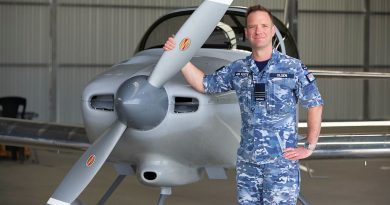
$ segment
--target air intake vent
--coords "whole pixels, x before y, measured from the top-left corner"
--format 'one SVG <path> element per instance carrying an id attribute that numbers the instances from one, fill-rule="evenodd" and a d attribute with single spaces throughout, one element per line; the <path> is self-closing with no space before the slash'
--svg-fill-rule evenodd
<path id="1" fill-rule="evenodd" d="M 143 173 L 143 175 L 146 180 L 151 180 L 149 181 L 154 180 L 157 178 L 157 173 L 152 171 L 147 171 Z"/>
<path id="2" fill-rule="evenodd" d="M 114 111 L 114 95 L 109 95 L 110 94 L 106 95 L 97 95 L 92 97 L 90 103 L 92 108 L 94 109 L 108 111 Z"/>
<path id="3" fill-rule="evenodd" d="M 186 113 L 195 112 L 198 110 L 199 104 L 199 100 L 195 98 L 185 97 L 175 97 L 175 101 L 174 112 L 177 113 Z"/>

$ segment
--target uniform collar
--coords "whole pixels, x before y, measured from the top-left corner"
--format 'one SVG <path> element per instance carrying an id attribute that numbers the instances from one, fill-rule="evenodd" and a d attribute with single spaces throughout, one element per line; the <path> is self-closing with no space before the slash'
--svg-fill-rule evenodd
<path id="1" fill-rule="evenodd" d="M 255 62 L 254 57 L 253 59 L 253 54 L 250 55 L 246 57 L 246 58 L 248 69 L 249 70 L 254 74 L 257 75 L 259 75 L 259 71 Z M 277 50 L 273 49 L 272 51 L 271 58 L 270 58 L 268 63 L 266 67 L 265 67 L 263 71 L 266 72 L 267 72 L 268 68 L 276 62 L 280 55 L 280 54 Z"/>

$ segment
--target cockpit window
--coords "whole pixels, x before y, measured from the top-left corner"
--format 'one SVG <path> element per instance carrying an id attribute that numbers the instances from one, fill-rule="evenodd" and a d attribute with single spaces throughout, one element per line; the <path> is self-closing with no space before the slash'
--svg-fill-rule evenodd
<path id="1" fill-rule="evenodd" d="M 246 41 L 244 33 L 245 20 L 245 16 L 233 16 L 226 13 L 214 30 L 210 36 L 206 41 L 202 47 L 205 48 L 232 49 L 237 49 L 250 50 L 249 42 Z M 186 14 L 184 15 L 176 16 L 166 19 L 159 24 L 153 28 L 146 40 L 144 44 L 144 48 L 142 50 L 146 49 L 155 48 L 161 48 L 166 41 L 168 37 L 176 33 L 188 18 L 189 18 L 190 14 Z"/>
<path id="2" fill-rule="evenodd" d="M 164 44 L 168 38 L 170 36 L 171 36 L 177 32 L 187 19 L 188 19 L 189 15 L 186 15 L 182 16 L 178 16 L 171 18 L 168 19 L 162 22 L 156 27 L 153 30 L 150 34 L 145 44 L 145 49 L 154 48 L 161 48 Z"/>

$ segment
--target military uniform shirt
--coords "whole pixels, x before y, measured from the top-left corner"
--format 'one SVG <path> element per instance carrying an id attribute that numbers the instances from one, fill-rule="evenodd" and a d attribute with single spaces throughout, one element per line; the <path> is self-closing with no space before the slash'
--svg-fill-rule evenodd
<path id="1" fill-rule="evenodd" d="M 307 108 L 322 105 L 323 101 L 316 85 L 315 79 L 313 75 L 309 73 L 305 65 L 299 60 L 283 54 L 273 49 L 271 58 L 265 68 L 260 73 L 258 70 L 254 60 L 251 55 L 243 59 L 237 60 L 209 75 L 205 75 L 203 82 L 206 93 L 211 94 L 235 90 L 238 98 L 241 114 L 241 139 L 238 151 L 238 160 L 259 164 L 271 163 L 283 154 L 282 150 L 288 147 L 297 147 L 298 138 L 297 131 L 297 119 L 296 104 L 299 102 L 303 107 Z M 262 87 L 261 92 L 255 93 L 255 86 Z M 255 99 L 256 94 L 260 94 L 262 97 Z"/>

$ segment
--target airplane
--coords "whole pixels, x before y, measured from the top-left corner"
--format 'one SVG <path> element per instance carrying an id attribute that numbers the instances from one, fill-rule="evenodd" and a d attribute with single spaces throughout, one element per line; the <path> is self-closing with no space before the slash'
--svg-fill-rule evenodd
<path id="1" fill-rule="evenodd" d="M 58 149 L 80 150 L 84 152 L 68 173 L 49 199 L 47 204 L 82 204 L 78 197 L 106 161 L 114 164 L 118 177 L 103 196 L 98 204 L 104 204 L 125 176 L 135 175 L 142 184 L 161 188 L 158 205 L 163 205 L 170 194 L 172 187 L 193 183 L 200 180 L 205 173 L 210 179 L 226 179 L 226 169 L 235 168 L 236 152 L 240 139 L 240 111 L 234 91 L 215 95 L 205 95 L 197 92 L 188 85 L 179 71 L 189 60 L 207 73 L 211 73 L 232 61 L 243 58 L 250 54 L 250 46 L 244 35 L 246 7 L 229 7 L 233 0 L 206 0 L 197 8 L 180 9 L 164 15 L 153 24 L 143 37 L 134 56 L 127 60 L 117 64 L 91 81 L 85 88 L 81 99 L 84 127 L 70 126 L 51 123 L 39 123 L 30 121 L 0 118 L 0 142 L 4 143 Z M 323 158 L 386 157 L 390 156 L 390 122 L 386 121 L 353 123 L 349 122 L 323 122 L 321 138 L 311 158 Z M 280 51 L 294 57 L 299 57 L 298 50 L 290 33 L 281 21 L 274 17 L 277 32 L 274 45 Z M 377 73 L 356 73 L 321 71 L 313 73 L 322 77 L 389 78 L 389 74 Z M 176 33 L 175 37 L 180 43 L 173 51 L 164 52 L 161 47 L 171 33 Z M 305 123 L 300 123 L 300 133 L 305 133 Z"/>

